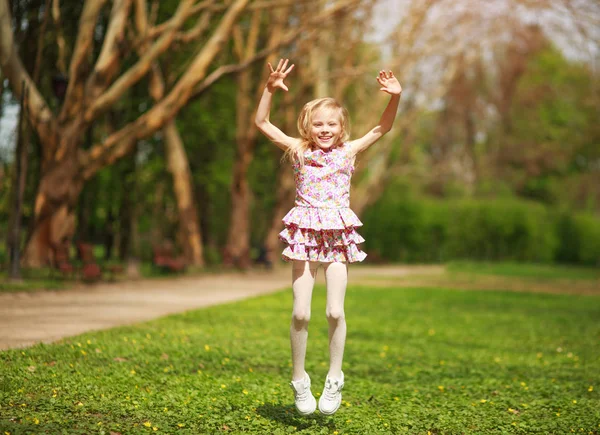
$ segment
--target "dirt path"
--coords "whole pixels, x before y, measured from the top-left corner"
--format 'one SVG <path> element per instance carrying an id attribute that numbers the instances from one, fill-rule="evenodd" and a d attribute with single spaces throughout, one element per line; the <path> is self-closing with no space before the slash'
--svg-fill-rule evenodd
<path id="1" fill-rule="evenodd" d="M 171 279 L 145 280 L 96 285 L 69 290 L 0 294 L 0 350 L 27 346 L 41 342 L 47 343 L 88 331 L 104 329 L 148 320 L 171 314 L 274 292 L 290 286 L 290 270 L 282 267 L 273 272 L 256 272 L 223 274 Z M 350 284 L 371 283 L 373 277 L 390 278 L 414 275 L 437 275 L 443 273 L 443 266 L 418 266 L 414 267 L 394 266 L 379 267 L 361 266 L 350 269 Z M 321 272 L 317 282 L 324 282 Z"/>

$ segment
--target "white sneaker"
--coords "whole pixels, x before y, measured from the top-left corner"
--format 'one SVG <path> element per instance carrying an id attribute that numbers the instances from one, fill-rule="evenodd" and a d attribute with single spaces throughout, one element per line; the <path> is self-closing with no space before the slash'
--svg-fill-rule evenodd
<path id="1" fill-rule="evenodd" d="M 297 381 L 291 381 L 290 386 L 294 392 L 295 398 L 295 404 L 296 408 L 301 415 L 308 415 L 313 413 L 316 409 L 316 400 L 310 389 L 311 383 L 309 375 L 305 373 L 304 379 Z"/>
<path id="2" fill-rule="evenodd" d="M 334 414 L 340 407 L 342 399 L 341 391 L 344 385 L 344 375 L 342 371 L 341 375 L 341 379 L 334 379 L 327 376 L 323 392 L 319 400 L 319 409 L 322 414 L 329 415 Z"/>

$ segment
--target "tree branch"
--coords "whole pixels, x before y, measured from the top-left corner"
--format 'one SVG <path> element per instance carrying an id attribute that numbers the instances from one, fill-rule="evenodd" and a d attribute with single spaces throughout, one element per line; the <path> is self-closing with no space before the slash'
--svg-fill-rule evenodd
<path id="1" fill-rule="evenodd" d="M 170 47 L 177 31 L 183 24 L 190 8 L 193 4 L 193 0 L 182 0 L 171 22 L 171 26 L 145 53 L 132 67 L 117 79 L 107 91 L 94 100 L 93 104 L 85 111 L 85 120 L 89 122 L 113 105 L 130 87 L 141 79 L 148 71 L 156 59 Z"/>
<path id="2" fill-rule="evenodd" d="M 106 0 L 86 0 L 79 23 L 78 35 L 76 43 L 69 68 L 69 81 L 65 98 L 65 102 L 59 116 L 59 120 L 69 119 L 75 116 L 81 109 L 84 99 L 84 87 L 88 72 L 88 64 L 90 55 L 94 40 L 94 34 L 96 27 L 98 16 Z"/>
<path id="3" fill-rule="evenodd" d="M 65 76 L 67 75 L 66 62 L 66 43 L 63 30 L 61 17 L 60 10 L 60 4 L 59 0 L 53 0 L 52 7 L 52 14 L 54 23 L 56 27 L 57 41 L 58 52 L 57 67 L 58 71 Z"/>
<path id="4" fill-rule="evenodd" d="M 119 68 L 119 63 L 127 20 L 131 6 L 133 0 L 115 0 L 113 4 L 110 20 L 101 50 L 95 65 L 93 73 L 89 78 L 86 86 L 87 90 L 86 94 L 90 100 L 95 100 L 100 93 L 106 88 Z"/>
<path id="5" fill-rule="evenodd" d="M 331 8 L 324 11 L 308 21 L 306 25 L 290 30 L 284 35 L 274 45 L 269 46 L 243 61 L 237 64 L 232 64 L 219 67 L 204 79 L 193 91 L 192 100 L 197 99 L 207 89 L 225 75 L 237 73 L 245 69 L 257 61 L 264 59 L 277 50 L 293 42 L 300 34 L 308 39 L 319 29 L 314 25 L 322 21 L 359 2 L 361 0 L 349 0 L 340 3 Z"/>
<path id="6" fill-rule="evenodd" d="M 83 171 L 83 176 L 87 179 L 94 175 L 98 170 L 130 152 L 135 141 L 149 136 L 160 128 L 177 114 L 180 109 L 188 102 L 192 94 L 194 86 L 205 77 L 208 68 L 218 54 L 229 37 L 234 23 L 246 7 L 248 0 L 235 0 L 224 15 L 214 32 L 202 49 L 194 59 L 191 65 L 165 98 L 147 112 L 107 138 L 103 143 L 94 146 L 87 152 L 81 150 L 79 158 Z"/>
<path id="7" fill-rule="evenodd" d="M 204 12 L 201 17 L 197 22 L 192 29 L 184 33 L 178 33 L 176 36 L 176 40 L 183 43 L 189 43 L 200 38 L 204 33 L 209 26 L 212 15 L 212 13 L 210 10 Z"/>
<path id="8" fill-rule="evenodd" d="M 33 81 L 25 69 L 19 57 L 15 46 L 12 32 L 10 11 L 6 0 L 0 0 L 0 67 L 3 73 L 9 81 L 12 91 L 16 98 L 21 98 L 22 94 L 23 82 L 28 90 L 27 93 L 28 98 L 24 99 L 24 103 L 26 106 L 26 112 L 29 116 L 30 121 L 40 137 L 48 137 L 56 135 L 56 122 L 44 99 Z"/>

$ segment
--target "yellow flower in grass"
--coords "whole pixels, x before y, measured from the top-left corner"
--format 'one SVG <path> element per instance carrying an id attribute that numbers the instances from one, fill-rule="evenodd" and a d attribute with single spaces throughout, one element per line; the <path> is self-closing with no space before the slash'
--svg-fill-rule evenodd
<path id="1" fill-rule="evenodd" d="M 142 424 L 147 427 L 151 427 L 152 426 L 151 422 L 147 421 Z"/>
<path id="2" fill-rule="evenodd" d="M 210 351 L 210 346 L 207 344 L 206 343 L 204 347 L 205 351 Z"/>
<path id="3" fill-rule="evenodd" d="M 182 428 L 186 425 L 182 423 L 178 423 L 177 426 L 181 428 Z"/>
<path id="4" fill-rule="evenodd" d="M 594 388 L 593 386 L 589 386 L 588 391 L 588 392 L 592 392 Z"/>

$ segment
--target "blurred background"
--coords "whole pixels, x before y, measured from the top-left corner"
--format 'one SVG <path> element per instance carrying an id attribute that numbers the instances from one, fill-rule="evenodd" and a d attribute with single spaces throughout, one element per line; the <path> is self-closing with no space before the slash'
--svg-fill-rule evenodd
<path id="1" fill-rule="evenodd" d="M 254 111 L 267 76 L 266 63 L 288 58 L 297 65 L 287 81 L 291 91 L 277 96 L 270 119 L 287 133 L 296 136 L 296 116 L 305 101 L 331 95 L 349 108 L 352 138 L 362 135 L 377 123 L 388 99 L 374 80 L 380 69 L 392 69 L 404 88 L 401 105 L 393 130 L 358 159 L 350 205 L 362 219 L 367 262 L 442 263 L 460 259 L 600 266 L 600 142 L 598 61 L 600 41 L 600 4 L 594 0 L 317 0 L 285 1 L 253 0 L 129 0 L 69 2 L 62 0 L 0 0 L 0 263 L 4 277 L 42 268 L 72 273 L 72 264 L 114 264 L 114 272 L 149 273 L 154 269 L 193 270 L 221 266 L 246 269 L 256 264 L 279 264 L 281 219 L 293 204 L 294 186 L 290 165 L 281 161 L 281 152 L 258 133 L 253 124 Z"/>

